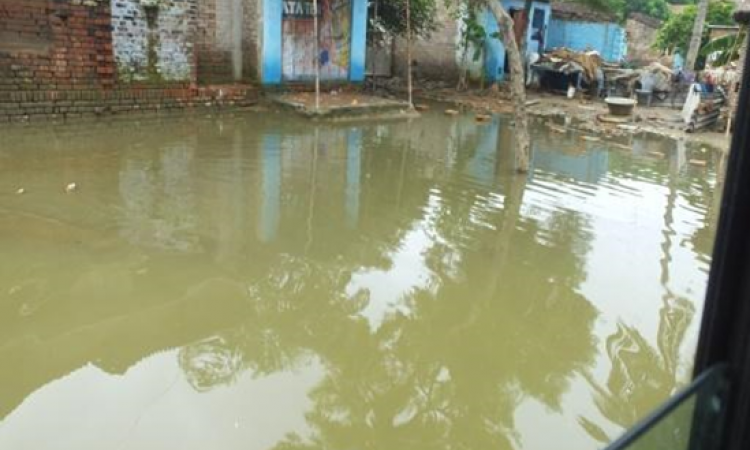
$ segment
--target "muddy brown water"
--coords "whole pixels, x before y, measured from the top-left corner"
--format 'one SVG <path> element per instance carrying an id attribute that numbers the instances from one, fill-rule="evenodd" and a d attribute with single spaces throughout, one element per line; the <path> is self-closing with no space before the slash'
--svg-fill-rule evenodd
<path id="1" fill-rule="evenodd" d="M 157 119 L 0 130 L 0 449 L 156 449 L 509 449 L 600 448 L 689 381 L 719 204 L 715 155 L 668 139 L 633 137 L 614 146 L 535 128 L 533 169 L 527 177 L 514 175 L 510 125 L 500 117 L 481 125 L 470 116 L 445 117 L 435 112 L 415 121 L 339 125 L 313 124 L 285 113 L 266 112 L 238 117 L 195 119 Z M 706 168 L 689 164 L 690 159 L 707 160 Z"/>

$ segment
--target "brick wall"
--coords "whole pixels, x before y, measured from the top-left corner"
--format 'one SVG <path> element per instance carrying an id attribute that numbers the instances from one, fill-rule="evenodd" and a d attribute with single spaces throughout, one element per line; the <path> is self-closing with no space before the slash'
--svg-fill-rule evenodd
<path id="1" fill-rule="evenodd" d="M 242 43 L 243 59 L 243 77 L 247 80 L 256 80 L 260 78 L 260 70 L 262 38 L 262 4 L 263 0 L 243 0 L 243 39 Z"/>
<path id="2" fill-rule="evenodd" d="M 110 27 L 110 8 L 108 2 L 88 0 L 53 1 L 47 0 L 0 0 L 0 91 L 37 90 L 75 90 L 112 87 L 115 82 L 115 74 Z"/>
<path id="3" fill-rule="evenodd" d="M 219 9 L 224 12 L 219 0 L 199 0 L 196 33 L 197 79 L 199 84 L 224 83 L 232 81 L 233 77 L 231 52 L 227 49 L 220 48 L 219 43 L 218 29 L 220 24 Z"/>
<path id="4" fill-rule="evenodd" d="M 198 0 L 159 0 L 158 7 L 149 11 L 140 0 L 0 0 L 0 123 L 79 118 L 128 113 L 157 113 L 177 109 L 240 105 L 256 102 L 257 92 L 248 86 L 196 87 L 196 53 Z"/>
<path id="5" fill-rule="evenodd" d="M 257 102 L 258 92 L 254 88 L 246 86 L 223 86 L 199 88 L 191 87 L 158 88 L 138 88 L 120 87 L 108 90 L 32 91 L 0 91 L 0 124 L 12 122 L 33 122 L 53 120 L 61 121 L 82 118 L 94 118 L 117 114 L 158 114 L 181 110 L 211 109 L 252 105 Z"/>

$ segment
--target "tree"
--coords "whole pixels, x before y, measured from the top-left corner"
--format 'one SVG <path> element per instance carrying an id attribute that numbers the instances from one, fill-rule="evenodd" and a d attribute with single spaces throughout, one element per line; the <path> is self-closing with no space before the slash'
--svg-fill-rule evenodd
<path id="1" fill-rule="evenodd" d="M 666 0 L 634 0 L 626 2 L 618 2 L 617 9 L 614 9 L 620 19 L 625 19 L 632 13 L 641 13 L 653 18 L 661 20 L 666 20 L 670 15 L 669 5 Z"/>
<path id="2" fill-rule="evenodd" d="M 694 23 L 697 15 L 697 7 L 692 5 L 685 8 L 684 12 L 670 16 L 658 31 L 655 47 L 660 50 L 685 52 L 688 48 Z M 706 20 L 713 25 L 733 25 L 732 13 L 734 9 L 734 3 L 727 1 L 715 1 L 709 3 Z M 702 43 L 705 44 L 708 38 L 706 30 L 704 30 Z"/>
<path id="3" fill-rule="evenodd" d="M 527 172 L 529 168 L 530 138 L 528 127 L 528 118 L 526 110 L 526 94 L 524 82 L 524 65 L 520 50 L 515 36 L 513 19 L 498 0 L 480 0 L 489 9 L 500 27 L 499 38 L 505 47 L 510 67 L 510 88 L 513 104 L 515 124 L 515 150 L 516 168 L 518 172 L 523 173 Z"/>
<path id="4" fill-rule="evenodd" d="M 502 41 L 506 49 L 511 72 L 510 85 L 514 108 L 516 144 L 516 167 L 519 172 L 524 173 L 528 171 L 529 163 L 530 141 L 526 108 L 526 95 L 524 81 L 523 60 L 515 37 L 513 20 L 498 0 L 452 0 L 445 0 L 447 6 L 453 6 L 457 8 L 464 5 L 469 8 L 486 7 L 490 10 L 497 21 L 501 31 L 496 37 Z M 435 17 L 437 9 L 437 2 L 443 0 L 410 0 L 409 11 L 410 20 L 406 21 L 407 0 L 379 0 L 377 4 L 378 14 L 371 22 L 371 29 L 381 29 L 390 35 L 401 36 L 427 36 L 435 27 Z"/>
<path id="5" fill-rule="evenodd" d="M 686 69 L 692 71 L 694 70 L 704 32 L 706 16 L 708 12 L 709 0 L 700 0 L 697 10 L 695 21 L 694 21 L 692 33 L 687 53 L 685 65 Z"/>
<path id="6" fill-rule="evenodd" d="M 370 2 L 371 11 L 369 15 L 368 34 L 375 33 L 384 33 L 390 36 L 407 37 L 406 0 L 375 0 Z M 436 27 L 437 0 L 410 0 L 410 23 L 412 35 L 418 37 L 428 37 Z"/>
<path id="7" fill-rule="evenodd" d="M 745 40 L 746 32 L 743 30 L 716 38 L 711 40 L 701 48 L 699 55 L 707 58 L 711 57 L 712 66 L 723 66 L 733 61 L 738 60 L 743 53 L 740 53 L 741 47 Z"/>

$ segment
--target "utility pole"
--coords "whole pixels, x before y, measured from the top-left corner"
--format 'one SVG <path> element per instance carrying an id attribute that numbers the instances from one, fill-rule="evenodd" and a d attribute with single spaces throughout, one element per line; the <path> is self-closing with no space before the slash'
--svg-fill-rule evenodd
<path id="1" fill-rule="evenodd" d="M 314 60 L 315 68 L 315 111 L 318 112 L 320 105 L 320 60 L 319 37 L 318 4 L 318 0 L 313 0 L 313 4 L 314 10 L 313 14 L 314 18 L 314 30 L 315 40 L 314 44 L 315 54 Z"/>
<path id="2" fill-rule="evenodd" d="M 410 0 L 406 0 L 406 17 L 407 39 L 407 65 L 408 63 L 407 78 L 408 100 L 410 108 L 413 108 L 413 91 L 412 68 L 412 36 L 410 14 Z"/>

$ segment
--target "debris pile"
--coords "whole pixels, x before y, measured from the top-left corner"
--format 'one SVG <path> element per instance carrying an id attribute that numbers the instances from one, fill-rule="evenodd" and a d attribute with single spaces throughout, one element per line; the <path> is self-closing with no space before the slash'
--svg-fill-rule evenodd
<path id="1" fill-rule="evenodd" d="M 582 73 L 585 81 L 591 83 L 598 79 L 597 73 L 605 64 L 599 53 L 595 51 L 579 52 L 565 48 L 558 48 L 550 51 L 541 56 L 538 62 L 535 66 L 542 67 L 566 74 L 567 75 L 578 73 Z"/>

